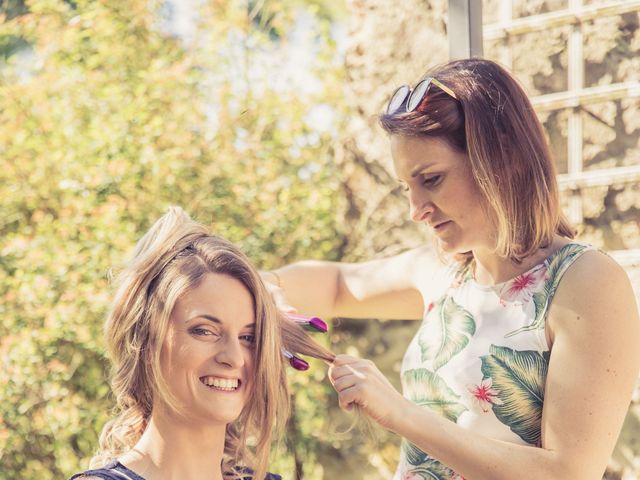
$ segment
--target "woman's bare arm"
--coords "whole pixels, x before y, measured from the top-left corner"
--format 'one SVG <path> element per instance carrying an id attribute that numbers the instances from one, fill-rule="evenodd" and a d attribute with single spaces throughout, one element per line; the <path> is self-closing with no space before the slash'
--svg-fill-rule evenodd
<path id="1" fill-rule="evenodd" d="M 384 426 L 404 437 L 469 480 L 536 479 L 555 480 L 565 479 L 600 480 L 623 423 L 640 365 L 640 323 L 638 311 L 628 278 L 623 270 L 610 259 L 599 252 L 588 252 L 575 262 L 562 279 L 552 304 L 548 321 L 552 332 L 553 344 L 546 384 L 542 423 L 542 447 L 538 448 L 493 439 L 466 429 L 429 410 L 410 402 L 392 388 L 371 362 L 338 355 L 330 373 L 343 407 L 355 402 Z"/>
<path id="2" fill-rule="evenodd" d="M 421 292 L 428 288 L 429 279 L 434 275 L 434 269 L 443 268 L 441 263 L 429 248 L 421 247 L 391 257 L 360 263 L 344 263 L 309 260 L 297 262 L 275 270 L 275 276 L 268 272 L 262 273 L 265 279 L 273 283 L 280 283 L 286 302 L 301 313 L 333 317 L 399 319 L 422 319 L 424 304 Z"/>

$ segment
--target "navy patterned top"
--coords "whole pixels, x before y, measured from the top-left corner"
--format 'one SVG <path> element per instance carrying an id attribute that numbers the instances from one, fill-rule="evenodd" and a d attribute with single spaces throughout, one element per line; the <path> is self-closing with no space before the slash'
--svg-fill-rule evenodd
<path id="1" fill-rule="evenodd" d="M 104 480 L 145 480 L 145 479 L 116 460 L 115 460 L 101 468 L 89 470 L 74 475 L 68 480 L 80 480 L 84 477 L 97 477 Z M 282 477 L 276 474 L 268 473 L 264 480 L 282 480 Z M 245 480 L 253 480 L 250 469 L 239 469 L 241 472 L 249 475 L 243 479 Z"/>

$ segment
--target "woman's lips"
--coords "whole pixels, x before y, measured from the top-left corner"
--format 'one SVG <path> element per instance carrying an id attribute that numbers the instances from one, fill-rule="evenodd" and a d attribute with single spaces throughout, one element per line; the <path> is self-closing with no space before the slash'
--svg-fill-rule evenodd
<path id="1" fill-rule="evenodd" d="M 450 221 L 443 221 L 445 222 L 441 222 L 432 227 L 436 232 L 440 232 L 450 224 Z"/>
<path id="2" fill-rule="evenodd" d="M 200 378 L 201 383 L 210 388 L 223 391 L 231 392 L 235 391 L 239 389 L 241 384 L 241 380 L 237 378 L 229 379 L 231 378 L 224 378 L 213 376 L 205 376 Z"/>

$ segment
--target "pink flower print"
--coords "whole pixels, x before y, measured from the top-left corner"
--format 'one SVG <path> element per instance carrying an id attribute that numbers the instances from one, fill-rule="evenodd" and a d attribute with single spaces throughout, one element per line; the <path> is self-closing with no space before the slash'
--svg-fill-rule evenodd
<path id="1" fill-rule="evenodd" d="M 482 380 L 481 385 L 468 385 L 467 388 L 472 395 L 475 404 L 479 405 L 483 412 L 487 413 L 490 409 L 492 405 L 503 405 L 502 401 L 498 396 L 500 392 L 492 387 L 492 378 L 487 378 Z"/>
<path id="2" fill-rule="evenodd" d="M 435 306 L 434 302 L 430 302 L 427 307 L 426 310 L 426 312 L 427 314 L 431 312 Z"/>
<path id="3" fill-rule="evenodd" d="M 504 285 L 500 293 L 500 302 L 503 306 L 507 303 L 519 302 L 520 303 L 526 303 L 531 300 L 532 296 L 540 287 L 546 277 L 547 267 L 543 264 L 512 279 Z"/>
<path id="4" fill-rule="evenodd" d="M 405 472 L 402 478 L 404 480 L 420 480 L 423 478 L 420 476 L 412 470 L 409 471 Z"/>

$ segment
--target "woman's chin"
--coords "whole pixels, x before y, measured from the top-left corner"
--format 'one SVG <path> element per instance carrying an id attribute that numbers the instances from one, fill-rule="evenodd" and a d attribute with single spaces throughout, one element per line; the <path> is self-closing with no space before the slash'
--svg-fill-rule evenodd
<path id="1" fill-rule="evenodd" d="M 201 427 L 209 426 L 210 427 L 225 426 L 234 422 L 238 419 L 240 415 L 230 412 L 213 412 L 209 411 L 207 412 L 203 412 L 199 415 L 192 417 L 192 423 Z"/>
<path id="2" fill-rule="evenodd" d="M 441 251 L 447 254 L 454 255 L 461 253 L 462 250 L 464 250 L 460 245 L 447 239 L 439 238 L 438 241 L 438 245 Z"/>

